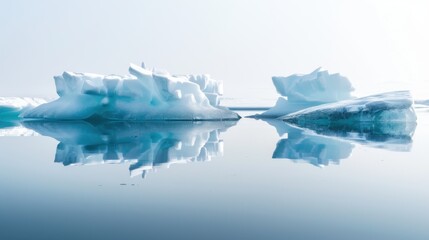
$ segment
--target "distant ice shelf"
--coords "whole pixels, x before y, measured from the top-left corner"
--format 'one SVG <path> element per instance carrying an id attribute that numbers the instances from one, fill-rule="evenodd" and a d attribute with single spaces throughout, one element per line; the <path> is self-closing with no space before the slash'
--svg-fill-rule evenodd
<path id="1" fill-rule="evenodd" d="M 429 106 L 429 99 L 427 100 L 416 100 L 415 103 L 416 104 L 422 105 Z"/>
<path id="2" fill-rule="evenodd" d="M 349 80 L 345 77 L 337 73 L 335 74 L 331 74 L 327 71 L 323 71 L 319 68 L 309 74 L 296 74 L 286 77 L 272 77 L 273 84 L 280 95 L 274 107 L 260 114 L 253 116 L 260 118 L 275 118 L 310 107 L 333 102 L 349 99 L 351 98 L 351 92 L 354 90 Z"/>
<path id="3" fill-rule="evenodd" d="M 87 73 L 64 72 L 61 76 L 54 77 L 57 92 L 59 98 L 53 101 L 22 112 L 20 116 L 24 118 L 60 120 L 80 120 L 94 118 L 108 120 L 134 120 L 138 121 L 145 120 L 233 120 L 240 119 L 239 115 L 219 105 L 219 96 L 223 94 L 223 86 L 221 82 L 214 80 L 208 75 L 173 75 L 149 70 L 142 66 L 131 64 L 129 69 L 130 75 L 123 76 L 113 75 L 103 75 Z"/>

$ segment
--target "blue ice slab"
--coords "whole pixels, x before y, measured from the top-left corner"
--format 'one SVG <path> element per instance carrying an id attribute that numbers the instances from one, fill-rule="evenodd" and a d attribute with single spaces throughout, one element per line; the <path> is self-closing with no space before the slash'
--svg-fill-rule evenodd
<path id="1" fill-rule="evenodd" d="M 309 108 L 280 117 L 282 120 L 304 127 L 311 125 L 329 125 L 334 123 L 338 125 L 351 125 L 357 122 L 370 122 L 374 123 L 383 122 L 411 122 L 415 123 L 417 119 L 413 106 L 413 100 L 409 91 L 396 91 L 369 96 L 350 100 L 346 100 L 334 103 L 326 104 Z"/>

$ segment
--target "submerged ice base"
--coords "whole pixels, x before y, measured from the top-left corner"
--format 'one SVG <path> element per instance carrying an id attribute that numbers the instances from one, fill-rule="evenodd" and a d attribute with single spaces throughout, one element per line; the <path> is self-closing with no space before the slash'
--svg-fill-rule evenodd
<path id="1" fill-rule="evenodd" d="M 278 93 L 281 95 L 276 102 L 275 106 L 264 112 L 255 116 L 261 118 L 275 118 L 310 107 L 333 102 L 349 99 L 351 98 L 351 92 L 354 90 L 349 80 L 339 74 L 331 74 L 327 71 L 321 71 L 321 67 L 309 74 L 300 75 L 296 74 L 286 77 L 273 77 L 272 79 Z"/>
<path id="2" fill-rule="evenodd" d="M 409 91 L 398 91 L 369 96 L 351 100 L 347 100 L 329 104 L 326 104 L 309 108 L 293 113 L 292 113 L 280 118 L 288 122 L 304 127 L 316 125 L 330 125 L 334 124 L 343 125 L 353 124 L 357 122 L 370 122 L 374 123 L 383 122 L 416 122 L 417 118 L 413 108 L 413 100 Z"/>
<path id="3" fill-rule="evenodd" d="M 239 119 L 239 115 L 219 105 L 219 97 L 222 93 L 222 83 L 211 79 L 209 75 L 189 75 L 177 76 L 166 73 L 159 73 L 131 64 L 129 71 L 131 75 L 127 76 L 107 75 L 107 76 L 95 74 L 64 72 L 62 76 L 55 76 L 56 91 L 60 98 L 56 100 L 21 113 L 22 118 L 65 120 L 80 120 L 94 118 L 109 120 L 134 120 L 138 121 L 145 120 L 234 120 Z"/>

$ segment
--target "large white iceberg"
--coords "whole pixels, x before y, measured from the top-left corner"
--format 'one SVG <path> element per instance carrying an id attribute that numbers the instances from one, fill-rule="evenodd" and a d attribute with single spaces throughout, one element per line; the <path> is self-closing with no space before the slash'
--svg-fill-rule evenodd
<path id="1" fill-rule="evenodd" d="M 98 118 L 110 120 L 228 120 L 240 118 L 237 114 L 219 105 L 219 97 L 222 93 L 222 83 L 214 80 L 208 75 L 185 75 L 179 76 L 155 72 L 139 66 L 131 64 L 129 71 L 131 75 L 124 76 L 66 72 L 59 76 L 54 77 L 57 91 L 58 99 L 24 112 L 21 116 L 25 118 L 68 120 L 77 120 L 93 118 Z"/>
<path id="2" fill-rule="evenodd" d="M 41 98 L 19 97 L 0 97 L 0 119 L 3 120 L 15 119 L 22 113 L 26 111 L 34 108 L 38 106 L 47 102 L 46 100 Z"/>
<path id="3" fill-rule="evenodd" d="M 318 125 L 327 125 L 338 124 L 344 126 L 348 124 L 353 124 L 357 122 L 370 122 L 374 123 L 381 122 L 416 122 L 417 118 L 413 106 L 413 100 L 409 91 L 396 91 L 349 100 L 340 101 L 335 103 L 326 104 L 309 108 L 289 114 L 280 118 L 288 122 L 296 124 L 303 127 Z"/>
<path id="4" fill-rule="evenodd" d="M 278 99 L 274 107 L 256 116 L 256 117 L 267 118 L 275 118 L 310 107 L 319 105 L 348 99 L 352 98 L 351 93 L 354 89 L 347 78 L 337 73 L 335 74 L 331 74 L 327 71 L 321 71 L 321 67 L 309 74 L 296 74 L 286 77 L 273 77 L 272 80 L 276 88 L 277 92 L 281 95 Z"/>
<path id="5" fill-rule="evenodd" d="M 60 141 L 57 147 L 55 158 L 55 162 L 61 163 L 66 166 L 79 165 L 118 164 L 128 163 L 131 176 L 141 175 L 144 177 L 147 172 L 176 164 L 200 161 L 209 161 L 214 157 L 223 156 L 223 141 L 218 137 L 221 132 L 236 124 L 236 121 L 203 121 L 199 122 L 183 121 L 172 121 L 134 122 L 104 121 L 100 123 L 93 123 L 85 121 L 24 121 L 23 125 L 43 135 L 52 137 Z"/>

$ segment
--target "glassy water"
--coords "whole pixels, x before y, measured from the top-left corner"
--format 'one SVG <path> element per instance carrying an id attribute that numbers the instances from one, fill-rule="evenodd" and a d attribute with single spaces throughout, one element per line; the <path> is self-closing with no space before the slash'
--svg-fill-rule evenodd
<path id="1" fill-rule="evenodd" d="M 429 109 L 418 109 L 418 125 L 370 126 L 353 126 L 346 128 L 301 129 L 278 121 L 266 121 L 244 118 L 237 122 L 186 122 L 134 123 L 112 122 L 97 124 L 82 122 L 44 122 L 0 123 L 0 147 L 2 154 L 0 161 L 0 239 L 405 239 L 429 239 L 429 162 L 427 158 L 429 134 Z M 250 113 L 240 112 L 244 117 Z"/>

